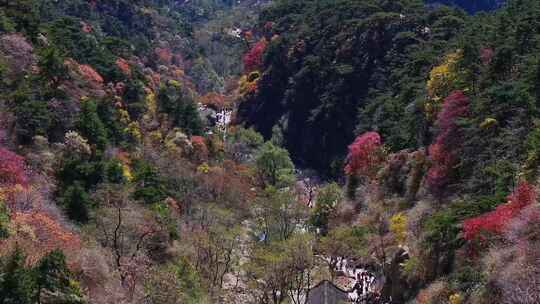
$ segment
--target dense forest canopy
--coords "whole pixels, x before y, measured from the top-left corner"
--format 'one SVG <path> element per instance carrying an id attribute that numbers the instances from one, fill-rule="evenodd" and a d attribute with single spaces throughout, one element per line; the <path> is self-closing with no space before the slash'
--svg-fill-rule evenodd
<path id="1" fill-rule="evenodd" d="M 243 102 L 238 113 L 249 125 L 253 125 L 266 137 L 272 136 L 272 132 L 281 132 L 285 144 L 295 159 L 301 164 L 328 172 L 332 167 L 340 169 L 347 144 L 351 142 L 357 129 L 378 127 L 392 147 L 396 149 L 419 146 L 426 142 L 423 117 L 414 105 L 432 61 L 445 52 L 443 46 L 452 42 L 469 17 L 461 11 L 442 8 L 434 10 L 426 8 L 421 1 L 278 1 L 275 5 L 261 13 L 260 25 L 273 24 L 265 39 L 271 40 L 261 66 L 261 77 L 256 94 L 246 98 L 254 98 L 257 102 Z M 382 103 L 381 99 L 395 98 L 394 87 L 400 83 L 406 84 L 409 88 L 399 88 L 402 98 Z"/>
<path id="2" fill-rule="evenodd" d="M 536 0 L 423 1 L 419 0 L 113 0 L 21 0 L 0 2 L 0 303 L 295 304 L 320 303 L 319 295 L 332 291 L 332 299 L 364 304 L 540 304 L 540 206 L 538 201 L 540 160 L 540 2 Z"/>

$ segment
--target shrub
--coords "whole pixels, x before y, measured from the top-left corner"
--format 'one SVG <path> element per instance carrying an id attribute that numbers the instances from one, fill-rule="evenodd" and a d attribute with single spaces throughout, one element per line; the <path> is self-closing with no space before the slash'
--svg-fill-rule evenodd
<path id="1" fill-rule="evenodd" d="M 540 208 L 536 205 L 531 205 L 523 210 L 505 226 L 505 232 L 502 236 L 503 242 L 493 244 L 495 245 L 487 254 L 483 260 L 485 266 L 487 277 L 487 285 L 490 289 L 491 294 L 495 293 L 497 296 L 497 302 L 504 303 L 538 303 L 540 300 L 540 286 L 538 282 L 540 251 L 538 250 L 540 243 Z"/>

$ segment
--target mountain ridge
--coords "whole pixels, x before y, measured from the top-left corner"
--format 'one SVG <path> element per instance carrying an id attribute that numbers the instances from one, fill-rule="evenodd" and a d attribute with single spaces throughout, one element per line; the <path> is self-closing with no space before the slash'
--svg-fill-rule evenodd
<path id="1" fill-rule="evenodd" d="M 472 14 L 484 11 L 485 12 L 491 11 L 499 8 L 506 3 L 506 0 L 425 0 L 430 5 L 447 5 L 459 7 L 463 9 Z"/>

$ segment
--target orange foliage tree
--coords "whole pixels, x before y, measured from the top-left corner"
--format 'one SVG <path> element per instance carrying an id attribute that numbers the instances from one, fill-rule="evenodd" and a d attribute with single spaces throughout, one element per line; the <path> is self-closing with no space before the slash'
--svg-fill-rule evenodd
<path id="1" fill-rule="evenodd" d="M 228 101 L 225 95 L 214 92 L 212 92 L 200 97 L 201 104 L 208 106 L 217 110 L 220 110 L 224 108 L 228 105 L 229 99 Z"/>
<path id="2" fill-rule="evenodd" d="M 80 64 L 79 66 L 79 70 L 84 79 L 90 82 L 95 83 L 103 83 L 104 81 L 103 77 L 92 67 L 90 65 L 84 64 Z"/>
<path id="3" fill-rule="evenodd" d="M 31 264 L 37 262 L 41 257 L 54 250 L 59 249 L 66 253 L 69 257 L 70 253 L 74 253 L 80 249 L 81 242 L 78 236 L 74 233 L 66 228 L 48 214 L 42 211 L 34 211 L 30 212 L 14 212 L 11 216 L 12 235 L 2 243 L 3 251 L 7 248 L 7 252 L 17 246 L 23 249 L 28 256 L 28 260 Z"/>
<path id="4" fill-rule="evenodd" d="M 209 153 L 205 138 L 201 136 L 192 136 L 191 140 L 192 142 L 193 147 L 193 151 L 192 156 L 195 161 L 201 163 L 207 160 L 209 155 Z"/>

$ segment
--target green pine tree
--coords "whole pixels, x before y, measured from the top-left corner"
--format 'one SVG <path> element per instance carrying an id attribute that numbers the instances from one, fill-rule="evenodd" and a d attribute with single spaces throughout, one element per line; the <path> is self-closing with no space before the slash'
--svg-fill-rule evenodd
<path id="1" fill-rule="evenodd" d="M 41 50 L 39 54 L 39 58 L 38 65 L 40 69 L 40 77 L 43 82 L 50 84 L 50 89 L 56 90 L 62 81 L 68 79 L 68 70 L 64 63 L 64 59 L 60 52 L 57 48 L 53 47 L 48 47 Z"/>
<path id="2" fill-rule="evenodd" d="M 7 304 L 33 304 L 35 295 L 35 279 L 32 271 L 25 267 L 26 257 L 20 248 L 16 248 L 12 255 L 9 256 L 5 266 L 0 273 L 0 303 Z"/>
<path id="3" fill-rule="evenodd" d="M 83 223 L 88 221 L 89 217 L 89 207 L 91 206 L 91 202 L 90 198 L 88 194 L 85 190 L 78 182 L 73 185 L 68 187 L 63 194 L 60 200 L 61 200 L 65 208 L 70 219 Z"/>
<path id="4" fill-rule="evenodd" d="M 51 125 L 51 114 L 46 101 L 42 100 L 32 92 L 27 84 L 23 84 L 14 94 L 13 99 L 13 111 L 16 117 L 16 133 L 18 138 L 21 143 L 29 143 L 35 135 L 39 135 L 46 136 L 48 130 Z"/>
<path id="5" fill-rule="evenodd" d="M 79 119 L 77 123 L 77 127 L 80 132 L 80 134 L 84 137 L 100 151 L 103 151 L 108 143 L 107 131 L 97 112 L 97 105 L 95 101 L 91 100 L 83 100 L 81 103 L 81 111 L 79 115 Z"/>
<path id="6" fill-rule="evenodd" d="M 191 97 L 183 90 L 179 83 L 170 80 L 167 84 L 161 87 L 157 98 L 160 111 L 168 114 L 174 126 L 180 128 L 189 135 L 201 135 L 203 132 L 203 123 L 195 103 Z"/>

